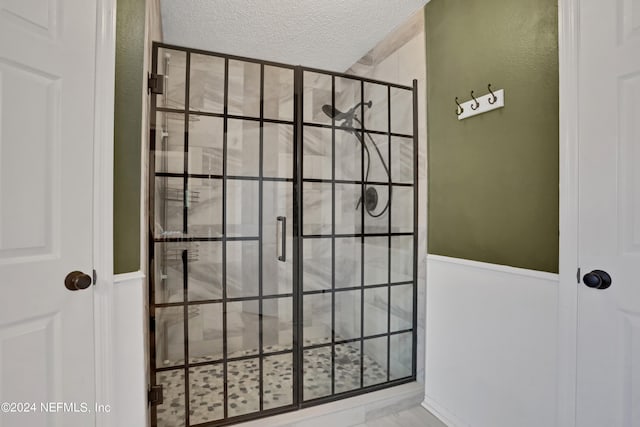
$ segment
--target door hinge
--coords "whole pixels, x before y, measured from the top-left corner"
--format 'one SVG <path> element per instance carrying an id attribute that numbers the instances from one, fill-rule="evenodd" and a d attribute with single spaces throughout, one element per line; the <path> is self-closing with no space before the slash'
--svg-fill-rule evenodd
<path id="1" fill-rule="evenodd" d="M 95 269 L 94 268 L 92 275 L 93 283 L 94 287 L 97 283 L 97 273 Z"/>
<path id="2" fill-rule="evenodd" d="M 163 403 L 163 386 L 161 385 L 157 385 L 155 386 L 151 386 L 148 392 L 148 400 L 149 404 L 153 406 L 160 405 Z"/>
<path id="3" fill-rule="evenodd" d="M 156 74 L 151 74 L 150 72 L 148 79 L 148 89 L 151 94 L 164 94 L 164 75 Z"/>
<path id="4" fill-rule="evenodd" d="M 577 277 L 577 283 L 579 284 L 581 281 L 581 269 L 582 268 L 578 267 L 577 272 L 576 279 Z"/>

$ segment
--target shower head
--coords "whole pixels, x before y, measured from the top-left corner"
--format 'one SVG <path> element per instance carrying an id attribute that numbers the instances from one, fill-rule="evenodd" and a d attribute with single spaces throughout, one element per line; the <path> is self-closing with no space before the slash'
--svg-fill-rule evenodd
<path id="1" fill-rule="evenodd" d="M 335 111 L 330 105 L 326 104 L 324 104 L 321 108 L 325 115 L 326 115 L 331 118 L 335 117 L 334 116 Z"/>
<path id="2" fill-rule="evenodd" d="M 330 105 L 326 104 L 322 106 L 322 111 L 330 118 L 334 118 L 337 120 L 341 120 L 345 119 L 349 116 L 349 112 L 346 113 L 342 112 L 336 108 L 334 108 Z"/>
<path id="3" fill-rule="evenodd" d="M 361 102 L 357 104 L 346 112 L 343 112 L 332 106 L 328 104 L 322 105 L 322 110 L 329 118 L 333 118 L 336 120 L 345 120 L 349 121 L 353 118 L 359 106 L 364 105 L 371 109 L 372 105 L 372 101 L 370 100 L 367 102 Z"/>

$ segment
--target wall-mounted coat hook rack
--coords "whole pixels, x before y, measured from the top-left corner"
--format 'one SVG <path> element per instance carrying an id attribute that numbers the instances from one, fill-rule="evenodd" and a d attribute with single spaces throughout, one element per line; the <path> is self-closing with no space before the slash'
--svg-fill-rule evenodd
<path id="1" fill-rule="evenodd" d="M 459 120 L 461 120 L 480 114 L 504 107 L 504 89 L 493 91 L 489 83 L 487 87 L 489 93 L 479 97 L 474 97 L 474 91 L 471 91 L 471 99 L 460 104 L 457 97 L 455 98 L 456 103 L 459 107 L 456 112 Z"/>

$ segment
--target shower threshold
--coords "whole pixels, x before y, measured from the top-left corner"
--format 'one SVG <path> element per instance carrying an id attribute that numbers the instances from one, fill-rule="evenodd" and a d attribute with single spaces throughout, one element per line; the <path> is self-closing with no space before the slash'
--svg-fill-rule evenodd
<path id="1" fill-rule="evenodd" d="M 418 406 L 423 402 L 424 394 L 424 385 L 414 381 L 408 383 L 356 396 L 295 411 L 237 424 L 237 427 L 294 427 L 315 426 L 348 427 L 354 426 L 414 407 Z"/>

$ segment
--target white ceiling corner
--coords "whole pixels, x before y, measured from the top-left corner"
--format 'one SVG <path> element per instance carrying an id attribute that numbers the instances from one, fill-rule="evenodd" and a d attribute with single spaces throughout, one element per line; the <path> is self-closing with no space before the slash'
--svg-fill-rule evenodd
<path id="1" fill-rule="evenodd" d="M 417 10 L 426 4 L 428 0 L 161 0 L 161 6 L 164 42 L 181 46 L 217 52 L 342 72 L 346 70 L 363 56 L 388 34 L 403 23 Z"/>

